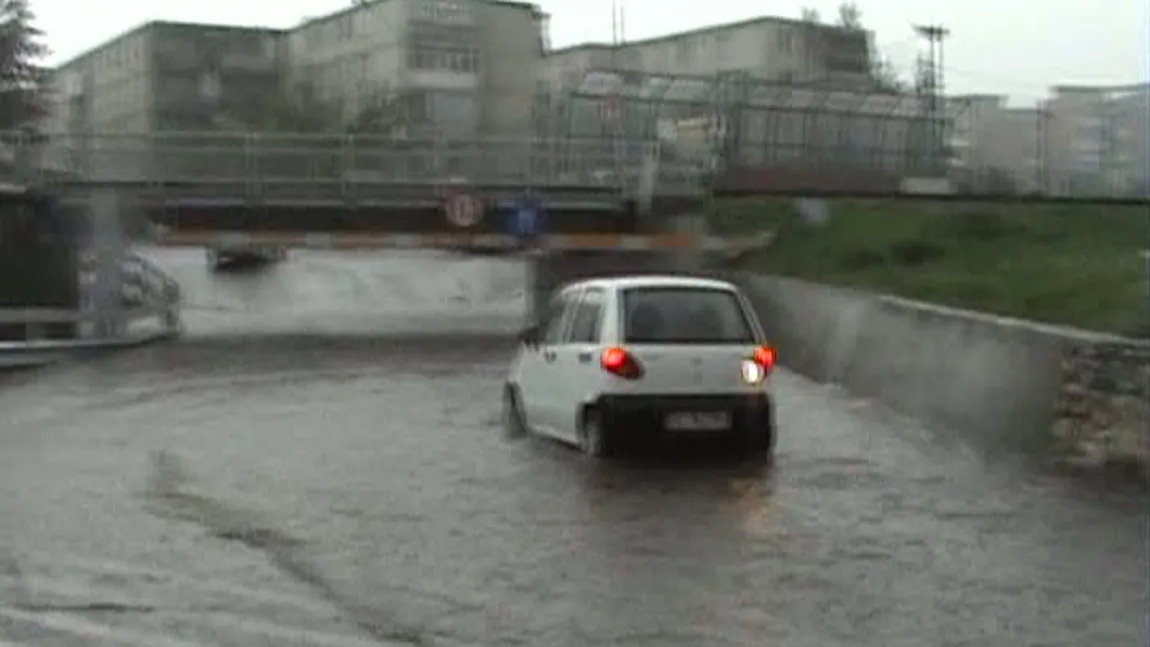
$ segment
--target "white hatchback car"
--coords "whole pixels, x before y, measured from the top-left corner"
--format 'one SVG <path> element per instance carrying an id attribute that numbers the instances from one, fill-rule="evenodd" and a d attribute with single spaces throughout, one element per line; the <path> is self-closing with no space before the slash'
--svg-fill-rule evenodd
<path id="1" fill-rule="evenodd" d="M 775 352 L 767 344 L 751 304 L 735 285 L 722 281 L 672 276 L 638 276 L 594 279 L 570 284 L 557 292 L 539 322 L 524 331 L 503 391 L 503 425 L 511 436 L 532 432 L 573 444 L 590 456 L 607 457 L 624 441 L 670 435 L 737 436 L 747 450 L 770 458 L 775 444 L 774 403 L 769 379 L 775 364 Z"/>

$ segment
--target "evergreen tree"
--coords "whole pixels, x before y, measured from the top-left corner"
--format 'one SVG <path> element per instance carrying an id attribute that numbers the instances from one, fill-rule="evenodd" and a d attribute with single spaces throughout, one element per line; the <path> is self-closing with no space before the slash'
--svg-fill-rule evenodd
<path id="1" fill-rule="evenodd" d="M 45 115 L 47 108 L 45 97 L 49 73 L 39 62 L 50 52 L 42 40 L 43 33 L 35 27 L 34 16 L 28 0 L 0 0 L 0 130 L 10 130 L 29 126 Z"/>

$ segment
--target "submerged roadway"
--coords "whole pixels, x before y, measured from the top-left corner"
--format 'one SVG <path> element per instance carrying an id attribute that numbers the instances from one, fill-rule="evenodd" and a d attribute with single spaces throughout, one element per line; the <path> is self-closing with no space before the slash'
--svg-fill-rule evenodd
<path id="1" fill-rule="evenodd" d="M 511 347 L 495 333 L 518 328 L 523 308 L 523 270 L 512 262 L 406 254 L 348 257 L 299 252 L 284 264 L 250 276 L 210 275 L 199 252 L 167 251 L 157 258 L 186 288 L 188 336 L 182 341 L 0 379 L 0 647 L 378 645 L 719 647 L 1134 646 L 1147 645 L 1146 494 L 1069 479 L 1014 460 L 988 458 L 958 440 L 784 371 L 776 377 L 781 433 L 776 467 L 763 469 L 720 456 L 666 455 L 599 465 L 544 440 L 507 441 L 499 430 L 499 387 Z"/>

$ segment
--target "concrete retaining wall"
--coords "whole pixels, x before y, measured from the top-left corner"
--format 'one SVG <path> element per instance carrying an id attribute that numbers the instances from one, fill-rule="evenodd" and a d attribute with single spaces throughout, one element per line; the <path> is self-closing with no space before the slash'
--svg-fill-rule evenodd
<path id="1" fill-rule="evenodd" d="M 743 275 L 736 278 L 750 296 L 785 365 L 816 380 L 837 383 L 859 396 L 874 398 L 899 411 L 972 435 L 982 445 L 1024 451 L 1052 448 L 1062 457 L 1099 464 L 1113 463 L 1150 465 L 1150 343 L 965 311 L 782 278 Z"/>
<path id="2" fill-rule="evenodd" d="M 35 307 L 75 309 L 79 303 L 77 234 L 79 218 L 61 208 L 49 197 L 39 194 L 0 190 L 0 307 Z M 46 337 L 55 339 L 72 338 L 77 334 L 73 323 L 55 323 L 43 326 Z M 24 339 L 26 330 L 23 324 L 6 326 L 0 324 L 0 341 L 19 341 Z"/>

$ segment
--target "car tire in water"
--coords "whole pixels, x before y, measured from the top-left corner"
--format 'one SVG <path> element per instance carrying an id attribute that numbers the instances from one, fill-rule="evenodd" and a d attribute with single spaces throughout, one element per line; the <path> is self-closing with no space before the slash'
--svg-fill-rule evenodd
<path id="1" fill-rule="evenodd" d="M 528 430 L 520 403 L 518 391 L 514 386 L 507 385 L 504 390 L 502 401 L 501 421 L 505 437 L 510 438 L 520 438 L 526 435 Z"/>
<path id="2" fill-rule="evenodd" d="M 769 462 L 773 460 L 775 451 L 775 431 L 773 423 L 757 420 L 743 428 L 742 441 L 744 450 L 751 455 Z"/>
<path id="3" fill-rule="evenodd" d="M 609 429 L 604 425 L 602 417 L 598 412 L 592 411 L 586 414 L 581 426 L 579 436 L 579 448 L 584 455 L 593 458 L 602 459 L 611 456 L 615 449 L 612 435 Z"/>

